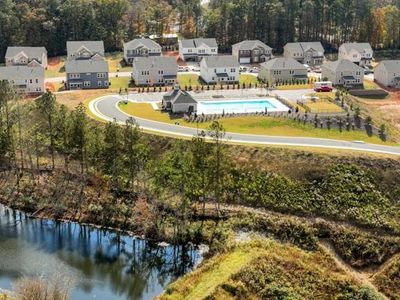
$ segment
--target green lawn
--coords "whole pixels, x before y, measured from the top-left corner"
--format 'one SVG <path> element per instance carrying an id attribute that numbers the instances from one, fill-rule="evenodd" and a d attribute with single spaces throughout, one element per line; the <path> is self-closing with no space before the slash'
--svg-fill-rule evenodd
<path id="1" fill-rule="evenodd" d="M 301 89 L 312 89 L 313 87 L 313 85 L 311 84 L 295 84 L 291 85 L 281 85 L 276 87 L 277 90 L 284 90 Z"/>
<path id="2" fill-rule="evenodd" d="M 241 84 L 245 83 L 246 85 L 250 84 L 254 85 L 259 82 L 258 81 L 258 80 L 256 76 L 247 74 L 241 74 L 240 77 L 240 84 Z"/>
<path id="3" fill-rule="evenodd" d="M 201 84 L 199 78 L 199 76 L 194 74 L 178 74 L 178 83 L 181 87 L 190 86 L 194 87 L 198 85 L 199 87 Z"/>
<path id="4" fill-rule="evenodd" d="M 131 79 L 130 77 L 116 77 L 114 78 L 110 78 L 110 89 L 115 90 L 123 89 L 128 88 L 130 83 Z"/>
<path id="5" fill-rule="evenodd" d="M 323 138 L 343 140 L 351 141 L 356 140 L 361 140 L 369 143 L 384 144 L 390 144 L 381 141 L 378 137 L 374 136 L 370 137 L 363 131 L 348 131 L 344 130 L 341 132 L 336 129 L 324 129 L 316 128 L 312 125 L 308 123 L 304 124 L 291 119 L 260 116 L 245 116 L 241 117 L 229 118 L 219 120 L 220 124 L 229 132 L 233 132 L 245 134 L 253 134 L 277 136 L 297 136 Z M 149 103 L 133 103 L 129 102 L 128 104 L 120 104 L 121 110 L 131 115 L 142 118 L 173 124 L 177 122 L 182 126 L 205 129 L 212 123 L 210 122 L 198 123 L 187 123 L 183 118 L 171 119 L 168 114 L 159 111 L 155 111 Z"/>
<path id="6" fill-rule="evenodd" d="M 364 83 L 364 88 L 367 89 L 380 89 L 380 88 L 375 82 L 367 80 L 365 80 Z"/>

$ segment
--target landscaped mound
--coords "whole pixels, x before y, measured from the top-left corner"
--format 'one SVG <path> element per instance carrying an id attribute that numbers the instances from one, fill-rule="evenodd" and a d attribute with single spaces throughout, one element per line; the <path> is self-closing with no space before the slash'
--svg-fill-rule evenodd
<path id="1" fill-rule="evenodd" d="M 354 96 L 363 98 L 378 99 L 382 99 L 388 96 L 389 94 L 385 91 L 381 89 L 369 89 L 365 90 L 361 89 L 363 90 L 350 90 L 349 93 Z"/>

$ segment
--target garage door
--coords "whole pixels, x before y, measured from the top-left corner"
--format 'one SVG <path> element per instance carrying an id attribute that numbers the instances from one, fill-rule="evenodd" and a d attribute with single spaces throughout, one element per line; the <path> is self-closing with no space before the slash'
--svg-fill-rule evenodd
<path id="1" fill-rule="evenodd" d="M 240 63 L 245 64 L 249 64 L 250 62 L 250 58 L 249 57 L 247 58 L 240 58 Z"/>

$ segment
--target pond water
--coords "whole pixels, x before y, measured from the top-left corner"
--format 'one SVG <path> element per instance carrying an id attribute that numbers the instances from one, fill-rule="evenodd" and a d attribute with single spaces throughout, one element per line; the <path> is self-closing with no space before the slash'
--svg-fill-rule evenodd
<path id="1" fill-rule="evenodd" d="M 102 300 L 135 299 L 151 299 L 160 294 L 167 285 L 178 277 L 192 270 L 196 264 L 202 260 L 201 252 L 193 248 L 174 247 L 172 246 L 162 247 L 134 237 L 121 235 L 109 230 L 100 230 L 94 227 L 81 225 L 74 223 L 64 223 L 51 220 L 35 219 L 28 218 L 25 214 L 0 205 L 0 288 L 12 289 L 14 281 L 23 276 L 42 276 L 46 278 L 60 278 L 73 286 L 71 300 L 96 299 Z"/>

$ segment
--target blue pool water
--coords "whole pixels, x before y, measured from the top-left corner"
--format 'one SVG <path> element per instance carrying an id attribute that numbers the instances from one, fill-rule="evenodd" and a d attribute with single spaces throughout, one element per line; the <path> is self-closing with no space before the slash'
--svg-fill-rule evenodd
<path id="1" fill-rule="evenodd" d="M 247 100 L 241 100 L 207 101 L 199 101 L 197 109 L 197 113 L 211 114 L 234 113 L 246 113 L 261 112 L 284 111 L 288 108 L 275 99 L 249 99 Z"/>

